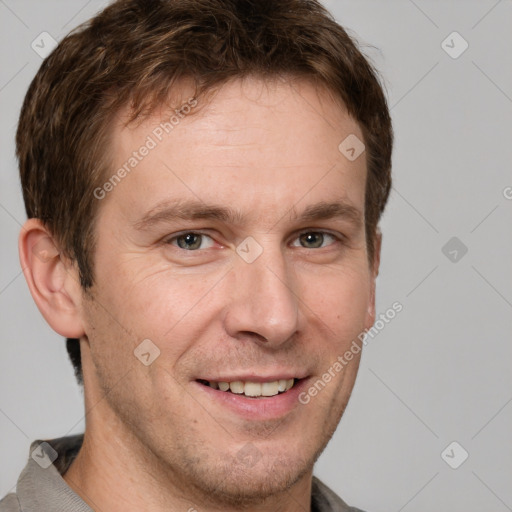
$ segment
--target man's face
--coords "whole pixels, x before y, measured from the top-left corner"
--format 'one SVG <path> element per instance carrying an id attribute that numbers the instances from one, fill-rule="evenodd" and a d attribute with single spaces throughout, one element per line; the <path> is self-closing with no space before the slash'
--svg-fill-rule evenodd
<path id="1" fill-rule="evenodd" d="M 157 143 L 101 202 L 97 226 L 93 299 L 83 298 L 83 319 L 88 342 L 82 354 L 86 394 L 91 404 L 105 396 L 89 416 L 87 428 L 109 430 L 121 446 L 134 454 L 156 478 L 169 477 L 182 489 L 189 487 L 234 501 L 238 495 L 248 498 L 282 490 L 310 473 L 314 462 L 336 429 L 351 392 L 359 363 L 359 354 L 305 405 L 298 399 L 333 366 L 362 331 L 373 323 L 373 275 L 367 256 L 364 222 L 366 168 L 365 155 L 350 162 L 337 147 L 351 133 L 363 140 L 359 126 L 330 99 L 326 92 L 306 83 L 264 82 L 253 79 L 226 84 L 209 104 L 183 119 L 159 142 L 153 130 L 173 114 L 163 109 L 136 127 L 126 128 L 119 121 L 112 136 L 113 171 L 121 167 L 151 136 Z M 268 382 L 300 378 L 290 390 L 270 397 L 250 397 L 245 394 L 274 394 L 280 388 Z M 234 391 L 222 391 L 206 384 L 210 383 L 244 381 L 249 385 L 233 384 Z M 150 363 L 159 349 L 159 356 L 150 364 L 142 364 L 133 351 L 145 339 L 143 362 Z"/>

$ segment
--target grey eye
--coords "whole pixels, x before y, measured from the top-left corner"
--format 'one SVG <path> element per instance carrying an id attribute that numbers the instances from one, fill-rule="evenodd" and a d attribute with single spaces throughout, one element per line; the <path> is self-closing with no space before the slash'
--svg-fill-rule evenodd
<path id="1" fill-rule="evenodd" d="M 203 234 L 190 232 L 174 237 L 171 242 L 172 243 L 182 249 L 191 251 L 199 249 L 202 249 L 213 246 L 213 240 L 208 236 Z"/>
<path id="2" fill-rule="evenodd" d="M 299 236 L 300 243 L 303 247 L 310 248 L 317 248 L 321 247 L 324 241 L 324 236 L 322 233 L 314 232 L 306 233 Z"/>

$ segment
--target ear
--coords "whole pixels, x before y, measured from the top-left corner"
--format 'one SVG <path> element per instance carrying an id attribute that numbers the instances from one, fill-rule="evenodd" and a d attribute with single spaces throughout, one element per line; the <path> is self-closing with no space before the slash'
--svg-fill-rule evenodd
<path id="1" fill-rule="evenodd" d="M 375 321 L 375 317 L 376 313 L 375 309 L 376 293 L 376 279 L 379 273 L 382 238 L 382 234 L 379 228 L 377 228 L 374 240 L 374 254 L 373 261 L 371 264 L 370 271 L 370 293 L 367 313 L 365 325 L 365 329 L 370 329 L 373 325 Z"/>
<path id="2" fill-rule="evenodd" d="M 39 310 L 53 330 L 67 338 L 81 338 L 84 334 L 83 326 L 80 313 L 82 292 L 75 266 L 68 259 L 63 257 L 52 236 L 40 220 L 36 219 L 29 219 L 22 228 L 19 237 L 19 252 L 20 262 L 31 294 Z"/>

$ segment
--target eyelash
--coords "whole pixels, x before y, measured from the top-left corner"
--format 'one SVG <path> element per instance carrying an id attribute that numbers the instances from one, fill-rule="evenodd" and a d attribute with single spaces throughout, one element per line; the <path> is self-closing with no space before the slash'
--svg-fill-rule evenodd
<path id="1" fill-rule="evenodd" d="M 293 241 L 300 239 L 300 237 L 306 234 L 320 234 L 329 236 L 333 238 L 333 242 L 324 247 L 312 248 L 313 249 L 323 249 L 332 245 L 336 243 L 340 243 L 342 244 L 346 243 L 346 237 L 340 233 L 336 234 L 323 230 L 317 230 L 307 229 L 301 231 L 295 235 Z M 184 236 L 188 234 L 199 235 L 204 237 L 208 237 L 213 240 L 215 239 L 208 234 L 200 231 L 184 231 L 174 235 L 164 240 L 164 244 L 169 245 L 175 245 L 172 243 L 179 238 Z M 184 249 L 176 246 L 174 246 L 178 249 L 188 252 L 197 252 L 202 249 L 190 250 Z M 304 249 L 309 249 L 306 247 L 298 246 Z"/>

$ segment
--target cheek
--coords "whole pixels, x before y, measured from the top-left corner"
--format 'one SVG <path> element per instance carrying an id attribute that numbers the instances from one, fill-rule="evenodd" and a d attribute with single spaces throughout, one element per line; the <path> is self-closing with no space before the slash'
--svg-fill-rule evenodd
<path id="1" fill-rule="evenodd" d="M 132 258 L 109 267 L 109 275 L 101 274 L 99 301 L 107 307 L 96 308 L 99 317 L 90 322 L 102 339 L 109 337 L 109 348 L 100 349 L 111 352 L 125 347 L 129 339 L 130 350 L 126 357 L 133 358 L 133 349 L 145 339 L 150 339 L 161 351 L 162 361 L 167 360 L 171 365 L 209 330 L 217 332 L 222 329 L 222 311 L 233 291 L 229 289 L 228 280 L 222 281 L 223 272 L 197 275 L 184 275 L 171 272 L 168 266 L 145 265 L 137 266 Z M 364 330 L 370 297 L 370 282 L 368 269 L 355 258 L 337 267 L 326 267 L 322 269 L 307 267 L 296 270 L 297 296 L 306 320 L 305 329 L 314 331 L 324 339 L 333 338 L 335 344 L 348 343 Z"/>
<path id="2" fill-rule="evenodd" d="M 331 272 L 322 276 L 316 276 L 314 280 L 315 285 L 304 287 L 308 292 L 303 295 L 306 306 L 305 311 L 310 311 L 312 317 L 325 324 L 332 334 L 342 340 L 352 339 L 364 330 L 367 321 L 368 309 L 370 302 L 370 285 L 369 274 L 363 269 L 354 269 L 346 271 Z"/>
<path id="3" fill-rule="evenodd" d="M 175 360 L 195 342 L 203 331 L 215 322 L 217 307 L 221 300 L 216 284 L 221 276 L 201 276 L 179 275 L 166 269 L 154 272 L 120 273 L 113 276 L 105 290 L 104 299 L 106 303 L 110 304 L 117 321 L 139 343 L 146 339 L 150 340 L 161 350 L 162 362 L 165 358 L 169 361 Z"/>

